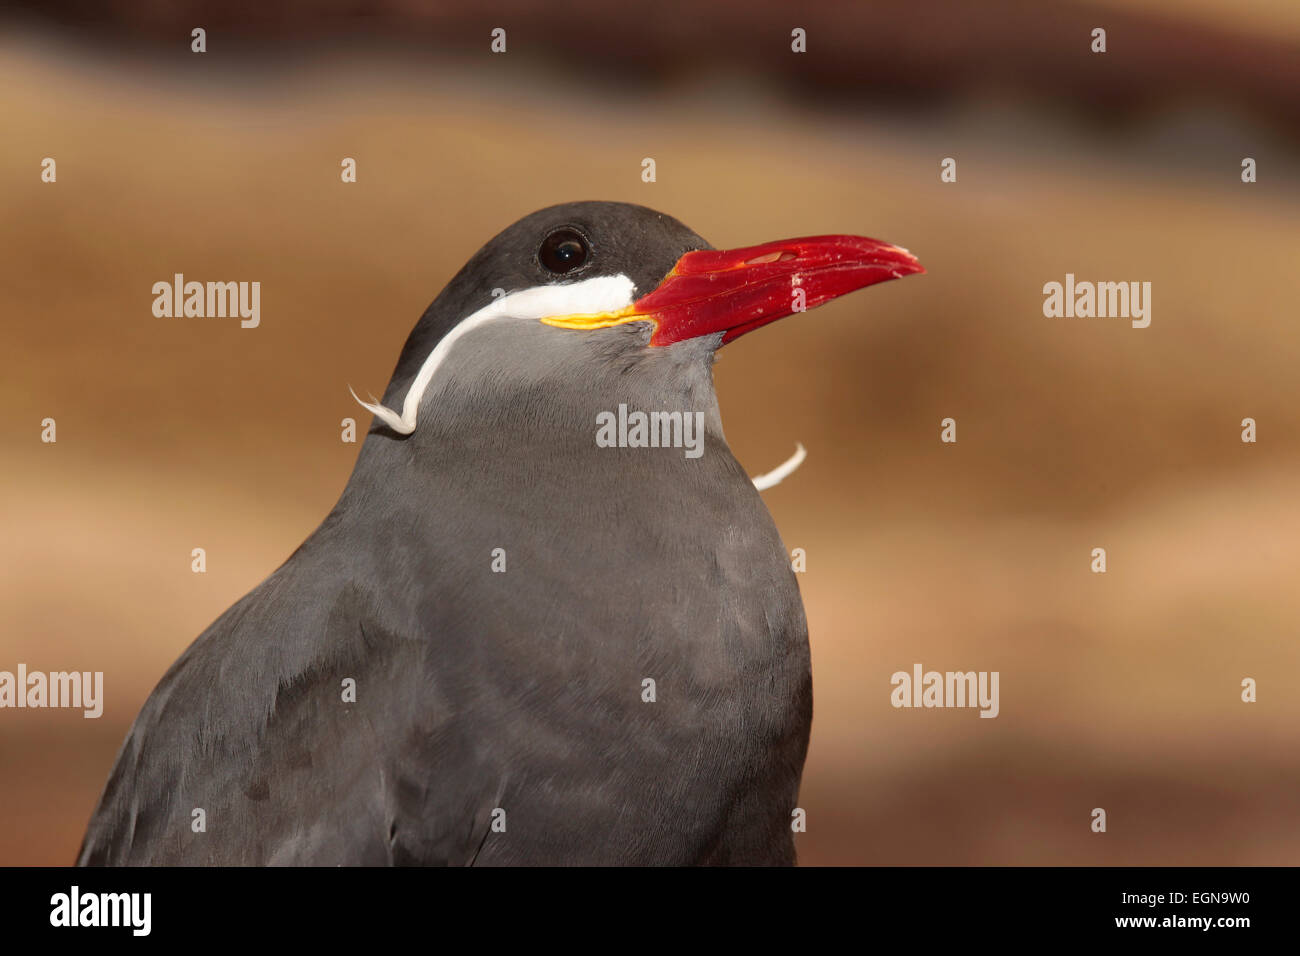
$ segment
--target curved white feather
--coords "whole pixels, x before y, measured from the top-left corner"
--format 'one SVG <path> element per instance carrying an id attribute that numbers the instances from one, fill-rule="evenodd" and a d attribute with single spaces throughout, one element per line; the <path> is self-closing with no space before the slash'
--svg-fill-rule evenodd
<path id="1" fill-rule="evenodd" d="M 633 302 L 634 284 L 625 274 L 602 276 L 568 284 L 539 286 L 504 295 L 463 319 L 440 340 L 424 362 L 406 394 L 400 414 L 379 403 L 362 401 L 350 387 L 354 399 L 399 434 L 411 434 L 415 429 L 420 401 L 436 373 L 459 338 L 487 322 L 501 318 L 538 319 L 556 316 L 617 312 Z"/>
<path id="2" fill-rule="evenodd" d="M 773 487 L 781 482 L 798 468 L 806 458 L 806 451 L 802 443 L 796 443 L 796 453 L 775 469 L 752 479 L 755 488 L 760 491 Z"/>

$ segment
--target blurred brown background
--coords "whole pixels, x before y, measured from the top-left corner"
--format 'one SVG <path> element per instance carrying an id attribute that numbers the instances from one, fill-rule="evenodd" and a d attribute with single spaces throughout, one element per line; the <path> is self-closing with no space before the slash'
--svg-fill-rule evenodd
<path id="1" fill-rule="evenodd" d="M 716 376 L 730 443 L 753 474 L 772 468 L 802 440 L 808 463 L 765 497 L 789 548 L 804 547 L 817 711 L 802 797 L 810 828 L 798 841 L 804 864 L 1293 864 L 1300 860 L 1299 499 L 1300 8 L 1289 2 L 827 4 L 812 15 L 757 1 L 606 9 L 592 5 L 503 3 L 476 11 L 395 2 L 368 4 L 18 4 L 0 20 L 0 370 L 0 670 L 104 670 L 108 704 L 99 721 L 64 711 L 0 710 L 0 864 L 69 864 L 127 726 L 166 667 L 213 618 L 273 570 L 330 510 L 358 450 L 339 441 L 340 418 L 367 420 L 346 389 L 382 391 L 408 329 L 454 271 L 491 234 L 540 205 L 588 197 L 643 202 L 680 218 L 721 248 L 810 233 L 875 235 L 910 247 L 930 274 L 870 290 L 748 336 L 722 354 Z M 983 721 L 971 710 L 893 710 L 888 677 L 917 661 L 928 669 L 1001 671 L 1001 716 Z M 262 282 L 262 327 L 243 331 L 234 319 L 155 319 L 150 286 L 173 275 Z M 1041 286 L 1069 272 L 1081 279 L 1151 281 L 1153 321 L 1043 318 Z M 1088 53 L 1092 27 L 1107 27 L 1110 53 Z M 191 27 L 208 28 L 208 54 L 189 53 Z M 508 29 L 508 54 L 487 52 L 494 26 Z M 1089 573 L 1091 548 L 1108 549 L 1109 573 Z M 358 159 L 359 183 L 339 183 L 343 156 Z M 939 421 L 957 418 L 959 443 L 940 444 Z M 808 29 L 808 54 L 788 51 L 793 26 Z M 1091 808 L 1107 808 L 1109 833 L 1090 833 Z M 42 157 L 58 160 L 58 184 L 39 182 Z M 1240 183 L 1243 156 L 1259 161 L 1259 183 Z M 190 573 L 190 550 L 207 548 L 208 574 Z M 1259 703 L 1239 701 L 1245 676 L 1259 680 Z M 940 183 L 939 161 L 957 158 L 958 182 Z M 44 417 L 58 419 L 58 444 L 40 443 Z M 1259 421 L 1257 445 L 1238 438 L 1245 416 Z M 658 183 L 640 182 L 644 156 L 658 161 Z"/>

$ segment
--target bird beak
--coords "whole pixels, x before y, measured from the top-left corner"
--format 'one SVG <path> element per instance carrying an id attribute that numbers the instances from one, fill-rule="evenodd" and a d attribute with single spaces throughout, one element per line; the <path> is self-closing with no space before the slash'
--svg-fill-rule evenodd
<path id="1" fill-rule="evenodd" d="M 775 320 L 815 307 L 854 290 L 884 281 L 926 271 L 907 250 L 878 240 L 854 236 L 836 235 L 792 239 L 727 251 L 701 250 L 685 253 L 658 287 L 619 312 L 544 318 L 545 323 L 566 328 L 591 329 L 647 320 L 655 323 L 650 345 L 662 346 L 723 331 L 723 344 Z"/>

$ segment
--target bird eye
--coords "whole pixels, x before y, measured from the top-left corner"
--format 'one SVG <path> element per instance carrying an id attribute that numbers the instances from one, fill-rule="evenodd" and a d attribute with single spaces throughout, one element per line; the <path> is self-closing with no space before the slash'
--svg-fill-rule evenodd
<path id="1" fill-rule="evenodd" d="M 584 237 L 575 230 L 565 228 L 551 233 L 544 241 L 538 253 L 538 259 L 547 270 L 559 274 L 567 273 L 582 266 L 588 258 L 589 248 Z"/>

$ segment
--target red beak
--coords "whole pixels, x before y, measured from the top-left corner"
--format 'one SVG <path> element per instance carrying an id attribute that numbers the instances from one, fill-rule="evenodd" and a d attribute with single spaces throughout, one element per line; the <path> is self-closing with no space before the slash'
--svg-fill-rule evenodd
<path id="1" fill-rule="evenodd" d="M 661 346 L 722 331 L 724 344 L 748 332 L 796 312 L 811 309 L 844 294 L 883 281 L 926 271 L 908 251 L 878 240 L 854 236 L 836 235 L 792 239 L 727 251 L 702 250 L 685 253 L 658 287 L 633 303 L 624 321 L 651 319 L 656 325 L 650 344 Z"/>

